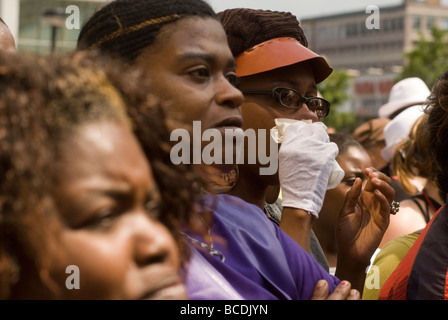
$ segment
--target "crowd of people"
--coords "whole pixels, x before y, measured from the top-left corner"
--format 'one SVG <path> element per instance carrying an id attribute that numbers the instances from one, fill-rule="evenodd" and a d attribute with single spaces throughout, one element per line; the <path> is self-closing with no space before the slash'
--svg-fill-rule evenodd
<path id="1" fill-rule="evenodd" d="M 76 50 L 64 54 L 44 56 L 18 52 L 8 32 L 0 44 L 0 299 L 15 299 L 333 300 L 442 298 L 446 282 L 439 271 L 448 265 L 447 253 L 429 249 L 437 237 L 447 240 L 443 233 L 446 174 L 444 147 L 448 120 L 446 74 L 442 74 L 432 91 L 412 89 L 410 95 L 403 94 L 410 79 L 397 83 L 390 93 L 390 101 L 379 109 L 378 119 L 369 120 L 352 133 L 329 133 L 322 120 L 330 113 L 330 102 L 320 96 L 316 87 L 334 71 L 326 59 L 308 48 L 308 42 L 297 18 L 288 12 L 241 8 L 230 9 L 217 13 L 203 0 L 114 0 L 94 13 L 81 29 Z M 173 161 L 176 129 L 194 136 L 179 157 L 187 161 Z M 68 288 L 67 268 L 75 266 L 83 276 Z M 213 146 L 215 163 L 196 159 Z M 421 261 L 431 258 L 438 267 L 429 274 Z M 278 170 L 266 175 L 267 159 L 275 159 Z M 380 280 L 372 286 L 369 273 L 381 272 Z M 404 247 L 393 243 L 411 235 Z M 420 272 L 425 273 L 424 291 L 421 284 Z M 243 143 L 252 137 L 256 143 Z"/>

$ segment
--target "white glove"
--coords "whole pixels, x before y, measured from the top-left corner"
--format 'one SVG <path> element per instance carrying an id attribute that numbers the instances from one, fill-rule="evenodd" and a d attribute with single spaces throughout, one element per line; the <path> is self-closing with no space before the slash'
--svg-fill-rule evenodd
<path id="1" fill-rule="evenodd" d="M 282 189 L 282 206 L 297 208 L 310 212 L 317 217 L 321 209 L 326 190 L 339 184 L 345 172 L 340 168 L 335 159 L 338 154 L 338 149 L 337 145 L 329 140 L 325 125 L 321 122 L 308 123 L 303 121 L 276 119 L 277 126 L 271 131 L 273 139 L 281 142 L 279 153 L 279 178 Z M 329 181 L 333 171 L 333 175 L 330 187 Z"/>

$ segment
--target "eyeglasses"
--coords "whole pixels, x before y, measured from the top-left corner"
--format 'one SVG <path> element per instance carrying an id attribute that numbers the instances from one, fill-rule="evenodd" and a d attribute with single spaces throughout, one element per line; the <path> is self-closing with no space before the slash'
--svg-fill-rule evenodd
<path id="1" fill-rule="evenodd" d="M 272 95 L 274 99 L 278 102 L 283 106 L 290 109 L 300 109 L 305 102 L 309 109 L 313 112 L 321 119 L 325 117 L 329 114 L 330 108 L 330 102 L 322 98 L 318 97 L 306 97 L 302 96 L 299 92 L 293 89 L 280 87 L 276 87 L 270 91 L 242 90 L 243 94 L 253 94 Z"/>

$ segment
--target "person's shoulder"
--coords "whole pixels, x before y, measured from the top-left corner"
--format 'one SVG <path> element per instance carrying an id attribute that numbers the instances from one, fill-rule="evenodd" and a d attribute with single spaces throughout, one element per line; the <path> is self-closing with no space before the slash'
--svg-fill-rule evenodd
<path id="1" fill-rule="evenodd" d="M 390 224 L 394 225 L 397 224 L 401 226 L 410 226 L 412 230 L 409 230 L 408 233 L 410 233 L 416 230 L 425 227 L 426 223 L 424 216 L 420 208 L 414 201 L 410 199 L 405 199 L 407 200 L 400 201 L 400 207 L 399 212 L 395 215 L 391 216 Z"/>
<path id="2" fill-rule="evenodd" d="M 229 208 L 235 206 L 239 208 L 251 208 L 256 206 L 248 202 L 237 196 L 232 195 L 223 193 L 216 194 L 212 193 L 203 194 L 202 201 L 205 205 L 206 203 L 207 208 L 212 210 L 221 207 L 221 206 Z"/>
<path id="3" fill-rule="evenodd" d="M 416 240 L 419 236 L 419 233 L 410 233 L 405 235 L 398 237 L 386 243 L 377 255 L 375 261 L 376 262 L 383 260 L 387 257 L 394 257 L 400 261 L 404 256 L 414 244 Z"/>
<path id="4" fill-rule="evenodd" d="M 410 233 L 399 237 L 391 241 L 384 246 L 384 249 L 397 247 L 401 247 L 403 246 L 408 248 L 409 249 L 413 245 L 415 241 L 420 235 L 420 233 L 414 232 L 415 233 Z"/>

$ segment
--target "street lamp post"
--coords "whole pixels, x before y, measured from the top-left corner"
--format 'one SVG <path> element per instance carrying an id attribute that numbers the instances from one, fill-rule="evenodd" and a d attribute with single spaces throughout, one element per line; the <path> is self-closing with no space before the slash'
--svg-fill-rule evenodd
<path id="1" fill-rule="evenodd" d="M 65 25 L 66 15 L 65 10 L 61 8 L 49 8 L 44 11 L 41 15 L 41 24 L 51 27 L 51 54 L 55 53 L 56 43 L 56 38 L 57 30 Z"/>

